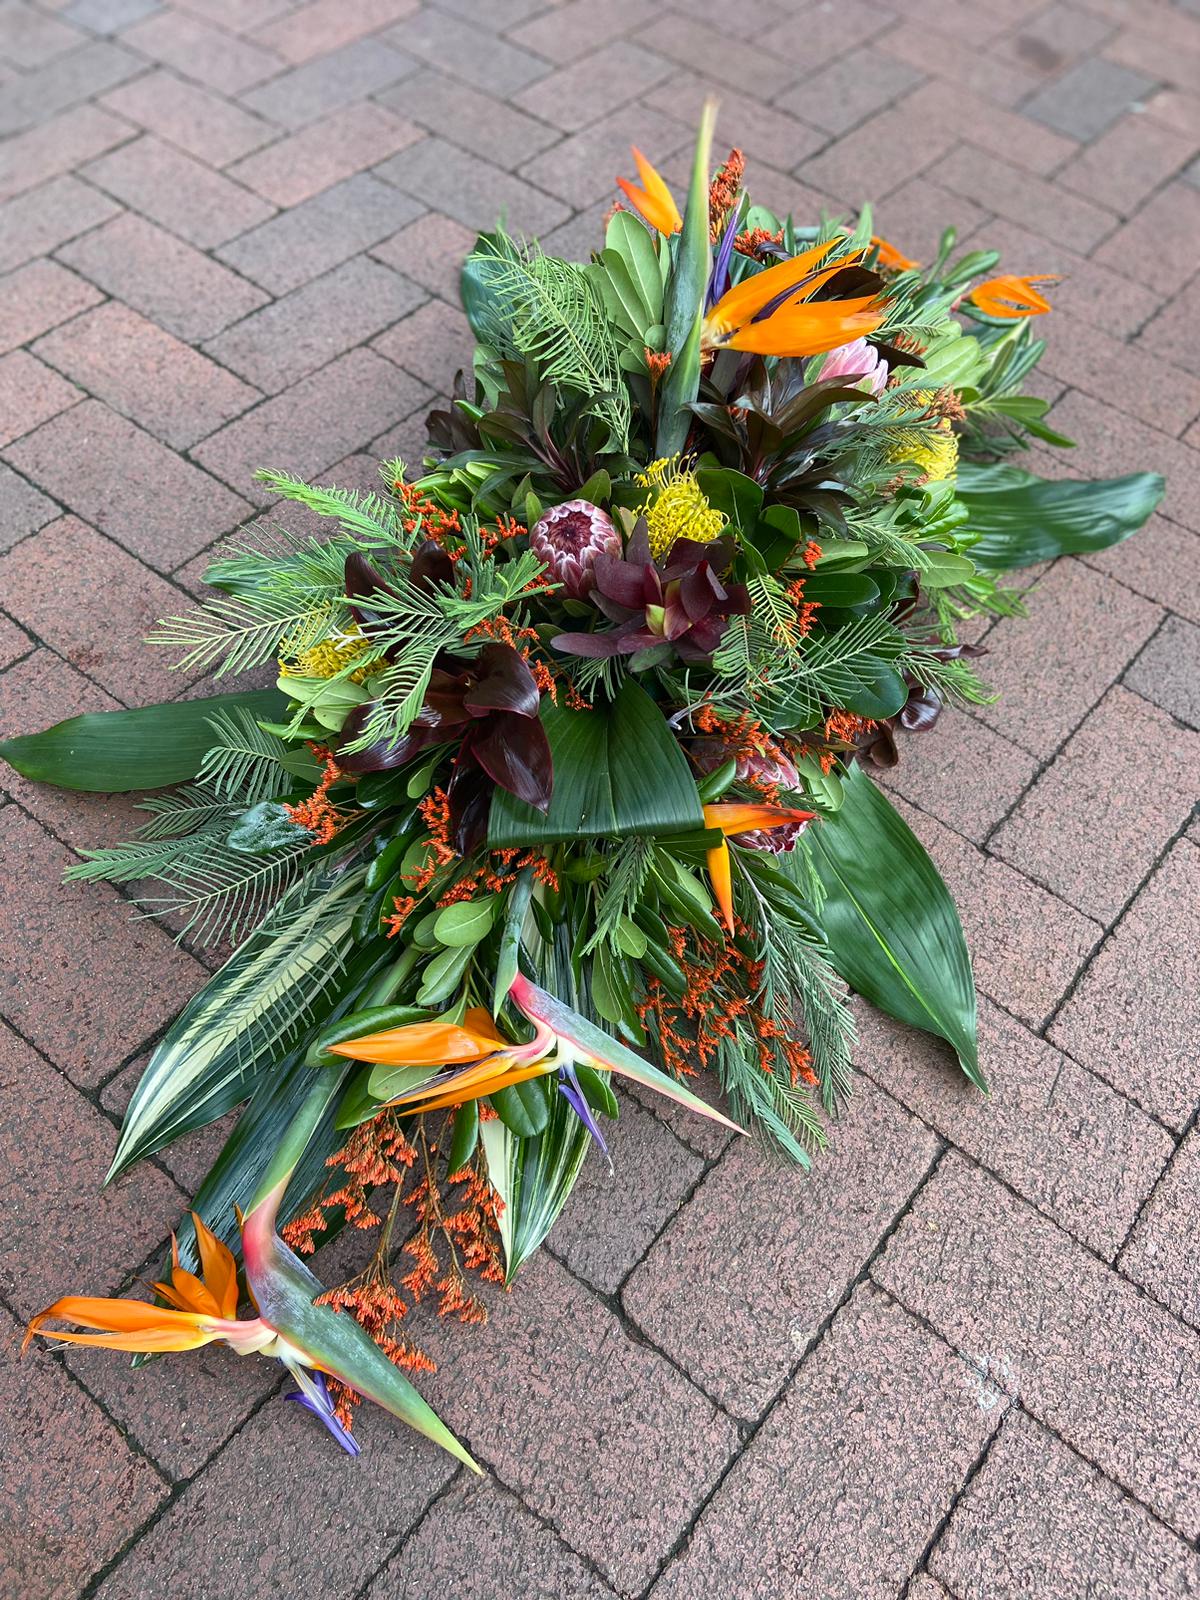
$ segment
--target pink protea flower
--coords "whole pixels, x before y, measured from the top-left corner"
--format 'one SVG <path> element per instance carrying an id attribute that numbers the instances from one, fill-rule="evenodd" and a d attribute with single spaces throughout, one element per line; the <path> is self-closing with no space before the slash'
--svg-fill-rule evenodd
<path id="1" fill-rule="evenodd" d="M 820 379 L 859 377 L 859 385 L 877 397 L 886 385 L 889 372 L 887 362 L 880 357 L 877 350 L 863 337 L 834 349 L 826 355 L 820 369 Z"/>
<path id="2" fill-rule="evenodd" d="M 580 600 L 590 592 L 594 583 L 593 570 L 596 556 L 604 554 L 620 559 L 624 553 L 621 538 L 608 514 L 586 500 L 571 500 L 550 508 L 531 529 L 530 542 L 532 550 L 548 569 L 551 577 L 562 584 L 566 595 Z"/>

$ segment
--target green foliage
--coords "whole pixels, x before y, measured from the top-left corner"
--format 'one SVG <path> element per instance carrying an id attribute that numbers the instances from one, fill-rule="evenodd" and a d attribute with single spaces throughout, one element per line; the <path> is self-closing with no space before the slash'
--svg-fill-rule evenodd
<path id="1" fill-rule="evenodd" d="M 277 797 L 288 788 L 291 780 L 280 760 L 287 754 L 287 746 L 275 735 L 264 731 L 253 716 L 243 708 L 235 707 L 227 711 L 217 711 L 210 720 L 214 742 L 206 753 L 198 774 L 199 784 L 209 784 L 215 793 L 226 799 L 238 799 L 249 807 Z"/>
<path id="2" fill-rule="evenodd" d="M 472 257 L 473 272 L 488 294 L 482 322 L 482 337 L 502 355 L 533 359 L 542 376 L 558 386 L 580 392 L 593 401 L 596 412 L 607 421 L 618 449 L 627 449 L 630 419 L 629 401 L 620 370 L 618 346 L 601 297 L 585 269 L 543 254 L 535 245 L 517 243 L 502 232 L 491 236 L 492 250 Z"/>

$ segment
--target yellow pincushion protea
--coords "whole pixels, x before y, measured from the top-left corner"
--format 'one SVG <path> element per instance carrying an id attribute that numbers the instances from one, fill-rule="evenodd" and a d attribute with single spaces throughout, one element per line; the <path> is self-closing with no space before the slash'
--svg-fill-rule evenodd
<path id="1" fill-rule="evenodd" d="M 937 482 L 951 477 L 956 471 L 959 451 L 958 440 L 948 416 L 937 415 L 921 425 L 898 428 L 892 436 L 895 441 L 888 450 L 887 461 L 900 465 L 910 463 L 919 468 L 925 482 Z M 933 391 L 919 390 L 912 393 L 911 398 L 914 407 L 931 408 L 939 398 Z"/>
<path id="2" fill-rule="evenodd" d="M 350 675 L 350 682 L 362 683 L 376 667 L 378 658 L 373 654 L 371 644 L 357 624 L 352 624 L 309 649 L 294 653 L 289 648 L 289 640 L 283 640 L 279 664 L 281 676 L 329 679 L 343 671 L 347 665 L 357 660 L 361 663 Z"/>
<path id="3" fill-rule="evenodd" d="M 680 466 L 678 455 L 654 461 L 634 478 L 637 484 L 651 492 L 638 513 L 646 519 L 652 556 L 657 560 L 665 556 L 677 539 L 685 538 L 701 543 L 711 542 L 721 534 L 727 521 L 724 515 L 712 507 L 701 490 L 695 473 Z"/>

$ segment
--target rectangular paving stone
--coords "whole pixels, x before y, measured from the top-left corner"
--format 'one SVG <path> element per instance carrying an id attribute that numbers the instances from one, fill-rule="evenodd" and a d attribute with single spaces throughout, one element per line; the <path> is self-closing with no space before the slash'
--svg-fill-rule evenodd
<path id="1" fill-rule="evenodd" d="M 175 1015 L 205 979 L 205 969 L 176 947 L 166 933 L 146 922 L 130 920 L 130 906 L 107 884 L 60 884 L 61 874 L 74 858 L 31 819 L 18 814 L 6 818 L 0 850 L 6 864 L 0 891 L 0 908 L 12 933 L 0 956 L 0 1013 L 80 1086 L 92 1087 Z M 70 928 L 71 951 L 64 950 L 63 935 Z"/>
<path id="2" fill-rule="evenodd" d="M 117 33 L 158 9 L 159 0 L 72 0 L 62 12 L 70 21 L 100 35 Z"/>
<path id="3" fill-rule="evenodd" d="M 209 353 L 268 393 L 275 393 L 406 315 L 425 300 L 424 293 L 394 271 L 363 256 L 357 256 L 330 273 L 258 311 L 226 331 L 205 347 Z"/>
<path id="4" fill-rule="evenodd" d="M 508 98 L 550 70 L 550 64 L 532 52 L 499 37 L 488 27 L 488 17 L 476 9 L 469 20 L 426 6 L 385 35 L 385 40 L 435 66 L 453 63 L 454 75 L 484 92 Z"/>
<path id="5" fill-rule="evenodd" d="M 760 161 L 789 172 L 826 143 L 829 135 L 796 115 L 763 103 L 759 97 L 734 90 L 713 79 L 719 65 L 713 62 L 708 75 L 678 71 L 640 98 L 642 103 L 667 114 L 685 127 L 693 123 L 706 97 L 718 97 L 720 106 L 716 138 L 718 147 L 726 148 L 735 140 L 755 169 Z"/>
<path id="6" fill-rule="evenodd" d="M 268 297 L 260 288 L 146 220 L 127 213 L 62 249 L 61 258 L 102 289 L 125 302 L 182 340 L 194 342 L 207 338 L 266 302 Z M 59 296 L 65 302 L 67 292 L 60 287 Z"/>
<path id="7" fill-rule="evenodd" d="M 997 156 L 960 142 L 937 167 L 938 182 L 991 211 L 1049 238 L 1066 236 L 1079 251 L 1089 251 L 1118 226 L 1115 214 L 1068 192 Z"/>
<path id="8" fill-rule="evenodd" d="M 94 105 L 83 105 L 66 110 L 54 119 L 8 140 L 0 150 L 0 199 L 5 199 L 69 171 L 77 165 L 98 156 L 112 147 L 136 136 L 137 130 L 125 122 Z"/>
<path id="9" fill-rule="evenodd" d="M 616 174 L 628 175 L 635 172 L 629 146 L 631 138 L 645 151 L 655 151 L 654 162 L 667 170 L 671 153 L 683 151 L 695 138 L 683 124 L 641 105 L 624 130 L 605 122 L 570 136 L 523 167 L 522 176 L 562 199 L 577 210 L 597 200 L 611 206 L 616 191 Z M 592 235 L 597 245 L 602 237 L 602 230 Z M 681 194 L 687 185 L 676 185 Z"/>
<path id="10" fill-rule="evenodd" d="M 1155 514 L 1133 539 L 1107 550 L 1090 554 L 1084 558 L 1089 565 L 1110 575 L 1123 585 L 1187 617 L 1191 621 L 1200 623 L 1200 590 L 1194 580 L 1200 556 L 1200 536 Z"/>
<path id="11" fill-rule="evenodd" d="M 65 52 L 79 47 L 86 39 L 78 30 L 34 7 L 14 0 L 8 0 L 0 10 L 0 52 L 6 60 L 26 69 L 35 69 Z"/>
<path id="12" fill-rule="evenodd" d="M 372 175 L 363 172 L 340 182 L 238 238 L 217 253 L 227 263 L 276 295 L 285 294 L 384 238 L 420 214 L 420 204 Z"/>
<path id="13" fill-rule="evenodd" d="M 810 1174 L 763 1153 L 748 1139 L 738 1139 L 663 1233 L 623 1290 L 622 1304 L 637 1326 L 710 1394 L 740 1418 L 755 1419 L 763 1411 L 930 1167 L 939 1140 L 880 1092 L 860 1080 L 848 1109 L 831 1130 L 831 1149 L 816 1158 Z"/>
<path id="14" fill-rule="evenodd" d="M 903 1221 L 874 1270 L 875 1279 L 985 1372 L 989 1383 L 1016 1398 L 1030 1412 L 1187 1538 L 1200 1526 L 1200 1460 L 1195 1447 L 1194 1387 L 1200 1379 L 1200 1338 L 986 1174 L 951 1154 Z"/>
<path id="15" fill-rule="evenodd" d="M 1200 728 L 1200 629 L 1177 617 L 1169 617 L 1160 631 L 1127 671 L 1124 681 L 1127 686 L 1193 729 Z"/>
<path id="16" fill-rule="evenodd" d="M 1200 1202 L 1200 1133 L 1194 1128 L 1185 1138 L 1139 1218 L 1118 1263 L 1120 1270 L 1191 1325 L 1200 1329 L 1200 1241 L 1194 1222 Z"/>
<path id="17" fill-rule="evenodd" d="M 1200 277 L 1186 285 L 1165 302 L 1157 313 L 1141 327 L 1135 342 L 1137 347 L 1147 349 L 1179 366 L 1186 367 L 1190 345 L 1190 333 L 1200 302 Z"/>
<path id="18" fill-rule="evenodd" d="M 428 212 L 370 250 L 370 254 L 434 294 L 456 306 L 460 303 L 459 283 L 463 262 L 474 244 L 475 232 L 440 212 Z"/>
<path id="19" fill-rule="evenodd" d="M 7 457 L 19 470 L 128 549 L 162 571 L 170 570 L 243 520 L 249 509 L 247 504 L 97 400 L 88 400 L 55 418 L 8 449 Z"/>
<path id="20" fill-rule="evenodd" d="M 801 168 L 804 181 L 855 206 L 882 200 L 913 175 L 913 171 L 936 163 L 939 183 L 941 179 L 942 159 L 954 143 L 955 134 L 932 123 L 913 123 L 899 108 L 892 108 L 881 112 L 832 144 Z"/>
<path id="21" fill-rule="evenodd" d="M 279 207 L 295 206 L 341 180 L 382 161 L 423 136 L 414 123 L 369 100 L 353 104 L 282 139 L 231 167 L 229 174 Z"/>
<path id="22" fill-rule="evenodd" d="M 503 214 L 511 231 L 539 237 L 565 219 L 567 212 L 561 203 L 540 189 L 434 136 L 402 152 L 376 169 L 379 175 L 398 188 L 477 231 L 491 226 Z"/>
<path id="23" fill-rule="evenodd" d="M 706 1507 L 684 1550 L 654 1587 L 655 1600 L 699 1600 L 719 1589 L 742 1600 L 774 1600 L 785 1595 L 819 1595 L 822 1600 L 888 1600 L 903 1592 L 913 1568 L 1003 1414 L 996 1396 L 981 1398 L 978 1379 L 961 1359 L 877 1291 L 864 1286 L 837 1316 L 830 1331 L 804 1364 L 784 1398 Z"/>
<path id="24" fill-rule="evenodd" d="M 1151 636 L 1162 619 L 1159 609 L 1077 562 L 1058 563 L 1028 591 L 1026 617 L 1002 618 L 988 634 L 988 655 L 983 662 L 990 689 L 1000 697 L 992 704 L 973 708 L 972 714 L 1044 762 L 1098 700 L 1106 688 Z"/>
<path id="25" fill-rule="evenodd" d="M 130 51 L 110 41 L 91 40 L 0 87 L 0 138 L 49 119 L 71 106 L 101 94 L 142 70 L 143 62 Z"/>
<path id="26" fill-rule="evenodd" d="M 885 108 L 924 81 L 924 75 L 913 66 L 871 45 L 853 51 L 822 67 L 778 98 L 777 105 L 832 134 L 844 134 L 861 122 Z"/>
<path id="27" fill-rule="evenodd" d="M 113 1127 L 84 1097 L 9 1028 L 0 1026 L 0 1097 L 6 1126 L 6 1181 L 2 1210 L 6 1227 L 0 1253 L 0 1290 L 17 1315 L 28 1318 L 65 1294 L 105 1295 L 117 1292 L 132 1271 L 175 1222 L 183 1197 L 171 1180 L 153 1164 L 144 1163 L 105 1190 L 102 1186 L 114 1149 Z M 70 1179 L 64 1183 L 64 1165 L 69 1164 Z M 37 1195 L 35 1208 L 27 1201 Z"/>
<path id="28" fill-rule="evenodd" d="M 372 347 L 420 379 L 432 389 L 452 383 L 456 371 L 471 372 L 474 347 L 474 337 L 463 313 L 442 301 L 435 300 L 428 302 L 375 340 Z"/>
<path id="29" fill-rule="evenodd" d="M 552 1251 L 569 1269 L 605 1294 L 613 1294 L 644 1255 L 661 1228 L 674 1216 L 705 1168 L 703 1160 L 630 1096 L 622 1095 L 618 1122 L 602 1125 L 612 1158 L 612 1166 L 598 1149 L 590 1150 L 573 1193 L 548 1242 Z"/>
<path id="30" fill-rule="evenodd" d="M 93 286 L 53 261 L 37 259 L 18 269 L 0 281 L 0 350 L 6 351 L 31 340 L 44 331 L 97 303 L 102 297 Z"/>
<path id="31" fill-rule="evenodd" d="M 18 350 L 0 358 L 0 446 L 8 444 L 83 398 L 82 393 L 42 362 L 26 352 Z"/>
<path id="32" fill-rule="evenodd" d="M 953 130 L 962 141 L 1042 177 L 1053 173 L 1079 151 L 1077 141 L 1054 132 L 1019 112 L 998 107 L 962 84 L 936 78 L 905 97 L 900 108 L 915 119 L 928 119 Z M 1099 202 L 1111 206 L 1112 201 Z"/>
<path id="33" fill-rule="evenodd" d="M 1046 327 L 1047 349 L 1040 370 L 1164 432 L 1179 436 L 1200 413 L 1200 379 L 1096 327 L 1093 320 L 1074 316 L 1056 308 Z"/>
<path id="34" fill-rule="evenodd" d="M 1003 43 L 991 47 L 985 53 L 946 31 L 939 32 L 903 18 L 897 25 L 877 37 L 875 48 L 896 56 L 920 71 L 963 86 L 1002 106 L 1013 106 L 1033 90 L 1037 81 L 1026 61 L 1002 59 Z"/>
<path id="35" fill-rule="evenodd" d="M 645 6 L 638 0 L 569 0 L 513 28 L 508 35 L 513 42 L 551 61 L 561 64 L 581 57 L 626 33 L 631 32 L 645 20 Z M 471 0 L 467 0 L 465 14 L 470 15 Z M 541 6 L 530 6 L 530 10 L 542 10 Z"/>
<path id="36" fill-rule="evenodd" d="M 1200 1017 L 1195 1002 L 1200 971 L 1200 851 L 1187 839 L 1177 842 L 1126 913 L 1051 1026 L 1048 1037 L 1056 1045 L 1181 1132 L 1200 1099 Z"/>
<path id="37" fill-rule="evenodd" d="M 1118 685 L 1110 690 L 1000 828 L 991 843 L 992 851 L 1096 920 L 1110 924 L 1144 878 L 1162 849 L 1185 823 L 1195 802 L 1200 738 L 1176 727 L 1167 715 Z M 1099 818 L 1120 816 L 1120 828 L 1097 825 Z"/>
<path id="38" fill-rule="evenodd" d="M 286 63 L 274 52 L 222 30 L 197 17 L 178 10 L 162 10 L 125 31 L 124 42 L 152 60 L 169 65 L 183 75 L 225 94 L 236 95 L 282 70 Z"/>
<path id="39" fill-rule="evenodd" d="M 886 789 L 897 793 L 980 845 L 1033 779 L 1038 768 L 1033 756 L 974 718 L 952 708 L 942 712 L 933 728 L 908 737 L 901 729 L 896 736 L 900 760 L 894 768 L 871 769 L 872 776 Z M 988 662 L 986 658 L 975 664 L 986 682 Z"/>
<path id="40" fill-rule="evenodd" d="M 1149 116 L 1133 115 L 1123 118 L 1058 172 L 1055 179 L 1067 188 L 1117 210 L 1122 216 L 1130 216 L 1141 204 L 1146 195 L 1185 166 L 1196 153 L 1196 141 L 1161 125 Z"/>
<path id="41" fill-rule="evenodd" d="M 499 1600 L 520 1595 L 554 1596 L 554 1600 L 615 1600 L 614 1591 L 576 1555 L 491 1478 L 462 1478 L 432 1509 L 366 1591 L 365 1600 L 414 1600 L 421 1594 L 453 1593 L 457 1600 Z"/>
<path id="42" fill-rule="evenodd" d="M 1091 141 L 1101 134 L 1132 106 L 1145 99 L 1155 86 L 1153 79 L 1120 64 L 1097 57 L 1081 62 L 1024 102 L 1021 108 L 1024 114 L 1084 142 Z"/>
<path id="43" fill-rule="evenodd" d="M 232 1439 L 96 1591 L 105 1600 L 143 1600 L 157 1590 L 183 1600 L 210 1600 L 218 1593 L 250 1595 L 265 1582 L 282 1596 L 310 1594 L 324 1588 L 334 1595 L 353 1595 L 367 1582 L 455 1470 L 452 1458 L 379 1409 L 359 1408 L 355 1430 L 363 1454 L 356 1460 L 343 1453 L 316 1420 L 297 1405 L 271 1399 Z M 249 1357 L 242 1364 L 272 1368 L 265 1358 Z"/>
<path id="44" fill-rule="evenodd" d="M 0 464 L 0 549 L 6 549 L 17 543 L 59 515 L 59 507 L 25 479 L 10 468 Z"/>
<path id="45" fill-rule="evenodd" d="M 1159 190 L 1120 228 L 1107 239 L 1096 253 L 1096 259 L 1103 265 L 1128 273 L 1133 262 L 1137 262 L 1137 276 L 1164 295 L 1173 294 L 1195 274 L 1195 259 L 1190 243 L 1200 225 L 1200 192 L 1191 183 L 1175 180 Z M 1151 237 L 1157 238 L 1163 229 L 1160 248 L 1139 260 L 1136 241 Z"/>
<path id="46" fill-rule="evenodd" d="M 109 302 L 45 336 L 36 347 L 37 355 L 173 447 L 181 451 L 260 399 L 259 392 L 178 340 L 157 325 L 117 302 Z"/>
<path id="47" fill-rule="evenodd" d="M 145 647 L 144 637 L 161 617 L 187 608 L 184 595 L 138 563 L 121 548 L 71 516 L 58 519 L 0 559 L 0 569 L 11 612 L 36 635 L 126 704 L 174 698 L 186 688 L 190 674 L 172 672 L 174 656 L 168 649 Z"/>
<path id="48" fill-rule="evenodd" d="M 348 43 L 372 33 L 417 10 L 417 0 L 356 0 L 354 7 L 347 7 L 342 0 L 311 0 L 265 23 L 255 31 L 255 39 L 276 51 L 290 63 L 297 64 L 325 55 Z"/>
<path id="49" fill-rule="evenodd" d="M 33 1355 L 20 1364 L 8 1359 L 0 1370 L 0 1392 L 7 1415 L 21 1419 L 5 1444 L 9 1487 L 0 1516 L 0 1587 L 21 1600 L 60 1600 L 83 1591 L 91 1578 L 121 1550 L 167 1496 L 167 1486 L 148 1460 L 138 1455 L 99 1408 L 46 1355 Z M 0 1326 L 6 1347 L 13 1351 L 23 1330 L 3 1311 Z M 103 1506 L 106 1514 L 97 1517 L 96 1506 Z"/>
<path id="50" fill-rule="evenodd" d="M 1113 21 L 1067 3 L 1058 3 L 1041 12 L 1023 18 L 1015 33 L 994 43 L 989 53 L 1017 63 L 1028 73 L 1043 81 L 1056 76 L 1068 65 L 1100 48 L 1116 31 Z"/>
<path id="51" fill-rule="evenodd" d="M 737 1447 L 737 1428 L 651 1347 L 630 1338 L 612 1312 L 543 1252 L 524 1267 L 522 1289 L 510 1295 L 488 1292 L 489 1323 L 462 1338 L 462 1329 L 430 1316 L 413 1327 L 413 1338 L 440 1363 L 437 1375 L 423 1380 L 423 1391 L 443 1417 L 478 1449 L 498 1478 L 594 1565 L 620 1594 L 641 1592 L 691 1518 L 693 1505 L 712 1488 Z"/>
<path id="52" fill-rule="evenodd" d="M 92 183 L 201 249 L 209 249 L 267 220 L 273 208 L 255 195 L 149 134 L 90 164 L 83 172 Z"/>
<path id="53" fill-rule="evenodd" d="M 1026 1416 L 1015 1413 L 1007 1419 L 977 1478 L 972 1481 L 930 1558 L 930 1570 L 964 1600 L 990 1600 L 998 1594 L 1029 1594 L 1043 1600 L 1135 1596 L 1142 1600 L 1162 1600 L 1200 1592 L 1200 1562 L 1195 1553 L 1073 1451 Z"/>
<path id="54" fill-rule="evenodd" d="M 922 1119 L 1096 1251 L 1111 1258 L 1120 1247 L 1174 1147 L 1170 1136 L 1158 1123 L 984 999 L 979 1014 L 980 1058 L 992 1091 L 989 1099 L 967 1082 L 943 1041 L 898 1023 L 862 1003 L 856 1008 L 860 1038 L 855 1060 L 861 1070 Z"/>
<path id="55" fill-rule="evenodd" d="M 384 105 L 391 106 L 432 133 L 439 134 L 501 167 L 511 171 L 561 138 L 558 129 L 506 101 L 457 81 L 430 67 L 425 67 L 379 97 Z M 538 94 L 543 85 L 537 84 L 527 93 Z"/>
<path id="56" fill-rule="evenodd" d="M 765 35 L 762 40 L 750 43 L 738 36 L 736 26 L 727 25 L 723 32 L 711 27 L 701 29 L 681 28 L 673 15 L 665 11 L 633 37 L 638 45 L 698 71 L 711 70 L 716 64 L 721 78 L 737 90 L 772 100 L 802 73 L 807 57 L 798 68 L 794 39 L 790 50 L 773 50 L 771 34 Z"/>
<path id="57" fill-rule="evenodd" d="M 39 645 L 0 677 L 0 726 L 7 737 L 37 732 L 61 720 L 84 713 L 118 709 L 122 702 L 79 672 L 46 645 Z M 135 807 L 136 795 L 100 795 L 69 791 L 31 781 L 5 766 L 0 782 L 6 791 L 62 841 L 76 849 L 108 847 L 129 839 L 148 817 Z M 22 634 L 26 650 L 31 642 Z"/>
<path id="58" fill-rule="evenodd" d="M 69 175 L 63 175 L 38 188 L 17 196 L 0 205 L 0 271 L 6 272 L 36 257 L 50 252 L 66 242 L 117 215 L 119 208 L 107 197 Z"/>
<path id="59" fill-rule="evenodd" d="M 106 107 L 213 167 L 223 167 L 275 138 L 277 131 L 272 125 L 223 98 L 181 78 L 169 70 L 159 68 L 114 91 L 103 100 Z"/>
<path id="60" fill-rule="evenodd" d="M 985 853 L 937 821 L 894 797 L 893 802 L 932 856 L 956 903 L 972 956 L 977 988 L 1039 1032 L 1102 937 L 1103 927 L 1039 886 L 1004 862 Z"/>
<path id="61" fill-rule="evenodd" d="M 563 132 L 576 132 L 646 92 L 671 74 L 671 64 L 654 51 L 626 38 L 613 41 L 581 60 L 553 71 L 516 95 L 515 104 Z"/>
<path id="62" fill-rule="evenodd" d="M 390 86 L 416 69 L 412 58 L 379 38 L 357 40 L 336 51 L 274 77 L 271 81 L 242 96 L 243 104 L 270 121 L 293 130 Z"/>
<path id="63" fill-rule="evenodd" d="M 197 461 L 229 483 L 236 483 L 255 504 L 266 505 L 273 496 L 252 478 L 259 467 L 283 468 L 309 479 L 376 437 L 398 418 L 414 411 L 428 396 L 424 388 L 372 351 L 357 348 L 208 438 L 193 453 Z"/>

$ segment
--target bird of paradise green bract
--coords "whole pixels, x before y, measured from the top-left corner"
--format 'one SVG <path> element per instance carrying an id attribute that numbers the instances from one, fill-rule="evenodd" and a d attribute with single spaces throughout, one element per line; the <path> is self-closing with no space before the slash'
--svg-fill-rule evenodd
<path id="1" fill-rule="evenodd" d="M 334 1414 L 324 1380 L 332 1376 L 384 1408 L 474 1470 L 480 1470 L 468 1452 L 353 1317 L 316 1302 L 325 1287 L 276 1234 L 278 1210 L 297 1161 L 336 1088 L 339 1075 L 326 1072 L 320 1075 L 266 1172 L 252 1206 L 242 1221 L 242 1247 L 246 1284 L 258 1315 L 237 1318 L 238 1286 L 234 1256 L 198 1217 L 194 1217 L 202 1277 L 184 1271 L 174 1250 L 171 1281 L 153 1286 L 167 1306 L 132 1299 L 67 1296 L 30 1319 L 23 1347 L 51 1320 L 69 1320 L 90 1331 L 64 1331 L 51 1335 L 65 1342 L 142 1353 L 184 1351 L 222 1340 L 238 1354 L 263 1354 L 281 1360 L 297 1382 L 304 1405 L 320 1418 L 349 1453 L 358 1454 L 358 1446 Z"/>

